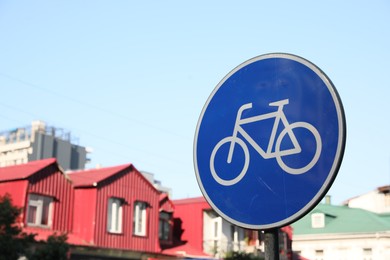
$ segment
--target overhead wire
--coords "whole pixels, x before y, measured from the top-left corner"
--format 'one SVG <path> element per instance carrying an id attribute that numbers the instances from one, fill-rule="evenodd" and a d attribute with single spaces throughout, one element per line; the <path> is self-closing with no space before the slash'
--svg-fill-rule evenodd
<path id="1" fill-rule="evenodd" d="M 185 139 L 188 139 L 188 137 L 170 130 L 159 127 L 145 122 L 134 118 L 128 117 L 124 115 L 93 104 L 82 101 L 71 96 L 65 95 L 62 93 L 57 92 L 47 88 L 29 82 L 4 73 L 0 71 L 0 76 L 20 83 L 26 86 L 31 87 L 58 97 L 59 96 L 73 102 L 89 108 L 94 109 L 125 120 L 134 123 L 168 134 Z"/>
<path id="2" fill-rule="evenodd" d="M 184 163 L 168 156 L 155 153 L 137 148 L 128 146 L 122 142 L 118 142 L 110 139 L 104 136 L 100 136 L 90 132 L 80 129 L 76 128 L 72 128 L 87 135 L 100 140 L 100 141 L 104 141 L 130 150 L 135 152 L 139 152 L 143 153 L 159 158 L 167 160 L 174 161 L 174 162 L 184 164 Z M 1 103 L 0 101 L 0 105 L 3 106 L 13 109 L 14 109 L 22 113 L 28 114 L 28 115 L 36 117 L 37 115 L 34 114 L 30 112 L 5 104 Z M 114 154 L 123 158 L 129 158 L 122 155 L 123 154 L 116 153 L 112 151 L 106 151 L 107 153 Z M 0 116 L 9 119 L 11 118 L 4 116 L 0 114 Z M 20 121 L 10 119 L 13 121 L 18 122 Z M 150 163 L 149 160 L 148 163 Z"/>
<path id="3" fill-rule="evenodd" d="M 24 85 L 38 89 L 56 96 L 60 96 L 71 101 L 93 109 L 98 109 L 112 115 L 128 120 L 132 123 L 137 123 L 155 130 L 164 132 L 175 136 L 184 138 L 184 136 L 175 133 L 171 131 L 164 130 L 164 129 L 147 124 L 141 121 L 129 118 L 117 113 L 104 109 L 100 107 L 83 102 L 79 100 L 66 95 L 61 94 L 43 87 L 19 79 L 5 74 L 0 71 L 0 76 L 2 76 L 9 79 L 20 83 Z M 184 165 L 184 162 L 180 161 L 179 162 L 176 158 L 172 158 L 168 156 L 159 154 L 133 147 L 127 145 L 122 142 L 118 142 L 102 136 L 97 135 L 94 133 L 80 129 L 74 129 L 84 133 L 93 138 L 99 139 L 100 141 L 104 141 L 130 150 L 134 152 L 139 152 L 147 154 L 154 157 L 179 163 Z M 0 102 L 0 105 L 9 109 L 23 113 L 33 117 L 39 118 L 42 117 L 23 109 Z M 107 153 L 122 157 L 127 158 L 121 154 L 116 153 L 112 151 L 106 151 Z M 6 116 L 2 115 L 2 117 L 15 122 L 19 122 L 18 120 L 12 119 Z M 150 160 L 146 162 L 150 164 Z"/>

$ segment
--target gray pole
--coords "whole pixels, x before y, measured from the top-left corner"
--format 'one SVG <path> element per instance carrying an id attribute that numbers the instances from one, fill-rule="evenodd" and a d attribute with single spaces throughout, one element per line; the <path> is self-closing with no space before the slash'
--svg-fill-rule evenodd
<path id="1" fill-rule="evenodd" d="M 264 240 L 265 246 L 265 260 L 279 260 L 279 240 L 278 229 L 276 228 L 272 229 L 269 229 L 264 231 L 265 233 L 265 242 Z"/>

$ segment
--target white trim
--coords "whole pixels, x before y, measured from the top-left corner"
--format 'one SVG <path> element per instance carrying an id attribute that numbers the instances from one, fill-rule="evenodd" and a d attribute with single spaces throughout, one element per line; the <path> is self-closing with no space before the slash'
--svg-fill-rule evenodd
<path id="1" fill-rule="evenodd" d="M 109 198 L 108 205 L 108 210 L 107 227 L 107 231 L 111 233 L 122 233 L 122 229 L 123 211 L 123 204 L 121 199 L 117 198 Z"/>
<path id="2" fill-rule="evenodd" d="M 29 194 L 28 199 L 27 209 L 26 222 L 28 226 L 49 227 L 53 226 L 52 225 L 53 209 L 53 198 L 46 196 L 35 194 Z M 30 211 L 30 207 L 34 207 L 36 211 L 35 210 L 34 222 L 29 222 Z M 47 224 L 43 224 L 42 221 L 43 223 L 44 215 L 43 217 L 44 211 L 46 205 L 48 207 L 47 212 Z"/>
<path id="3" fill-rule="evenodd" d="M 139 236 L 146 236 L 146 227 L 147 217 L 146 210 L 147 206 L 145 202 L 142 202 L 138 201 L 134 203 L 134 210 L 133 229 L 133 234 Z"/>

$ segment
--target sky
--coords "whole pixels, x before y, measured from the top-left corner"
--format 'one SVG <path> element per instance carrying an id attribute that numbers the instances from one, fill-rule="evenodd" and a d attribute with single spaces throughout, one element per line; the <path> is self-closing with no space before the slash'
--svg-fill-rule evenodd
<path id="1" fill-rule="evenodd" d="M 347 127 L 347 139 L 343 161 L 337 177 L 329 192 L 335 205 L 348 199 L 371 191 L 378 187 L 390 184 L 390 101 L 390 29 L 390 2 L 385 0 L 361 1 L 148 1 L 73 1 L 21 1 L 1 0 L 0 6 L 0 132 L 30 125 L 33 120 L 41 120 L 52 126 L 70 131 L 80 145 L 93 148 L 87 168 L 133 163 L 138 170 L 150 172 L 165 186 L 172 188 L 173 199 L 201 196 L 195 175 L 193 164 L 193 145 L 196 126 L 203 106 L 217 84 L 234 68 L 245 61 L 262 54 L 277 52 L 291 53 L 307 59 L 320 67 L 332 81 L 340 95 L 345 111 Z"/>

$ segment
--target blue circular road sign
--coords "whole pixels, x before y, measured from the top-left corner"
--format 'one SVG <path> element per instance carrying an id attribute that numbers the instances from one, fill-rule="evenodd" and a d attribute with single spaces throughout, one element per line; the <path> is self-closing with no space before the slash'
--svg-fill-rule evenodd
<path id="1" fill-rule="evenodd" d="M 329 189 L 335 179 L 343 157 L 346 137 L 346 128 L 344 112 L 338 93 L 329 78 L 314 64 L 298 56 L 282 53 L 273 53 L 256 57 L 241 64 L 224 77 L 211 94 L 202 111 L 197 125 L 194 143 L 194 165 L 198 183 L 203 194 L 214 210 L 227 220 L 239 226 L 254 229 L 266 229 L 284 226 L 302 217 L 320 201 Z"/>

